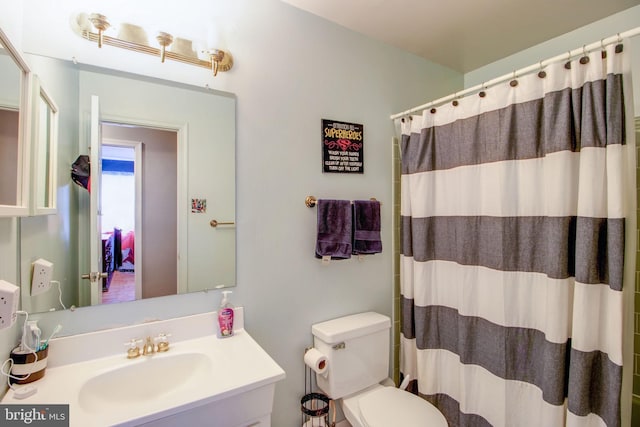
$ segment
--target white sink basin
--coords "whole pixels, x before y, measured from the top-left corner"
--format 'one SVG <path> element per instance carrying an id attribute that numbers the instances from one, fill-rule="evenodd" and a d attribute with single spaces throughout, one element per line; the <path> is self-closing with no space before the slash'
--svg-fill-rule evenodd
<path id="1" fill-rule="evenodd" d="M 130 326 L 51 340 L 46 372 L 43 378 L 30 384 L 38 388 L 36 393 L 22 400 L 16 399 L 10 389 L 2 399 L 2 404 L 38 405 L 69 404 L 69 427 L 146 426 L 163 427 L 211 425 L 211 419 L 216 420 L 215 427 L 258 426 L 269 427 L 276 382 L 285 378 L 285 373 L 243 328 L 243 312 L 236 307 L 237 328 L 233 337 L 221 339 L 215 337 L 216 312 Z M 169 351 L 127 360 L 125 343 L 135 338 L 154 337 L 161 333 L 171 334 Z"/>
<path id="2" fill-rule="evenodd" d="M 124 405 L 138 405 L 159 399 L 175 399 L 179 394 L 188 393 L 190 389 L 205 387 L 212 377 L 213 372 L 211 359 L 200 353 L 184 353 L 172 354 L 168 352 L 149 356 L 140 356 L 136 361 L 129 361 L 122 366 L 104 371 L 86 380 L 79 390 L 79 404 L 85 410 L 97 413 L 116 410 Z"/>

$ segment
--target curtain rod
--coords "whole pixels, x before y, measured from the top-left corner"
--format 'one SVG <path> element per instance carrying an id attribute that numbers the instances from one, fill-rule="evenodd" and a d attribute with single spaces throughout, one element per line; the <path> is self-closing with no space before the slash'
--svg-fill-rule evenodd
<path id="1" fill-rule="evenodd" d="M 593 43 L 556 56 L 533 65 L 517 70 L 464 90 L 446 96 L 427 103 L 390 116 L 391 120 L 409 115 L 412 113 L 421 111 L 435 105 L 439 105 L 449 101 L 486 88 L 513 78 L 519 76 L 538 70 L 546 65 L 561 60 L 573 57 L 582 53 L 596 49 L 619 41 L 624 38 L 629 38 L 635 36 L 640 35 L 640 26 L 636 28 L 602 39 L 598 42 Z"/>

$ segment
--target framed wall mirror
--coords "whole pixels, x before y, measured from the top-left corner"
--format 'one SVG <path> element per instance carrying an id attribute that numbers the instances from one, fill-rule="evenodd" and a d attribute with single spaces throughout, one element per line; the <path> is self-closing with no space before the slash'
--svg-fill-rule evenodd
<path id="1" fill-rule="evenodd" d="M 28 216 L 20 219 L 20 263 L 23 309 L 32 314 L 67 308 L 119 303 L 236 286 L 236 191 L 235 168 L 236 97 L 232 94 L 26 53 L 25 57 L 44 92 L 36 97 L 41 104 L 39 116 L 47 112 L 49 122 L 43 117 L 37 129 L 46 135 L 48 129 L 59 134 L 57 143 L 50 140 L 49 160 L 54 163 L 48 174 L 39 165 L 39 187 L 56 187 L 55 215 Z M 33 295 L 30 285 L 33 262 L 41 257 L 53 264 L 55 285 L 49 291 Z M 98 156 L 89 162 L 91 171 L 101 173 L 90 181 L 91 191 L 71 179 L 71 167 L 79 156 Z M 91 100 L 98 96 L 97 140 L 92 140 L 93 106 Z M 99 215 L 92 215 L 91 195 L 101 193 Z M 100 257 L 103 267 L 91 268 L 91 260 Z M 44 178 L 57 174 L 57 185 Z M 48 151 L 37 149 L 44 162 Z M 98 257 L 89 256 L 91 249 L 97 247 Z M 91 280 L 94 271 L 103 277 Z M 56 102 L 47 103 L 46 93 Z M 101 226 L 92 226 L 99 217 Z M 51 200 L 39 194 L 40 201 Z M 90 236 L 95 228 L 97 239 Z"/>
<path id="2" fill-rule="evenodd" d="M 32 88 L 33 95 L 32 102 L 32 148 L 33 154 L 32 158 L 31 195 L 31 214 L 36 215 L 56 213 L 57 179 L 58 110 L 57 105 L 40 80 L 37 75 L 33 75 Z"/>
<path id="3" fill-rule="evenodd" d="M 24 216 L 29 214 L 29 169 L 30 153 L 29 116 L 30 70 L 23 58 L 11 43 L 5 33 L 0 28 L 0 74 L 2 78 L 0 82 L 0 216 Z"/>

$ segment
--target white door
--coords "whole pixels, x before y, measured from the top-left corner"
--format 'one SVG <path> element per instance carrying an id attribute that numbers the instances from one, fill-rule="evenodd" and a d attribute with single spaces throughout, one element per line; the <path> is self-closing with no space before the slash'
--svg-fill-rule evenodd
<path id="1" fill-rule="evenodd" d="M 101 212 L 101 162 L 102 158 L 101 151 L 101 126 L 98 96 L 92 96 L 91 101 L 90 142 L 90 162 L 91 166 L 90 173 L 90 259 L 90 289 L 91 305 L 99 305 L 102 301 L 103 264 L 102 247 Z"/>

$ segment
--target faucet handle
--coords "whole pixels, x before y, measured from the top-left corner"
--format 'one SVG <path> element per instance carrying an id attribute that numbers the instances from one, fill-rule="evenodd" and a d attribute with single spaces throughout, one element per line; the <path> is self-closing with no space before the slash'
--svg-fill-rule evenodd
<path id="1" fill-rule="evenodd" d="M 143 343 L 141 339 L 136 339 L 134 338 L 124 343 L 124 345 L 129 347 L 127 351 L 127 358 L 132 359 L 140 356 L 140 349 L 138 346 L 139 343 Z"/>
<path id="2" fill-rule="evenodd" d="M 169 344 L 168 337 L 172 335 L 171 334 L 161 333 L 154 339 L 157 344 L 157 351 L 160 352 L 164 352 L 169 350 Z"/>

